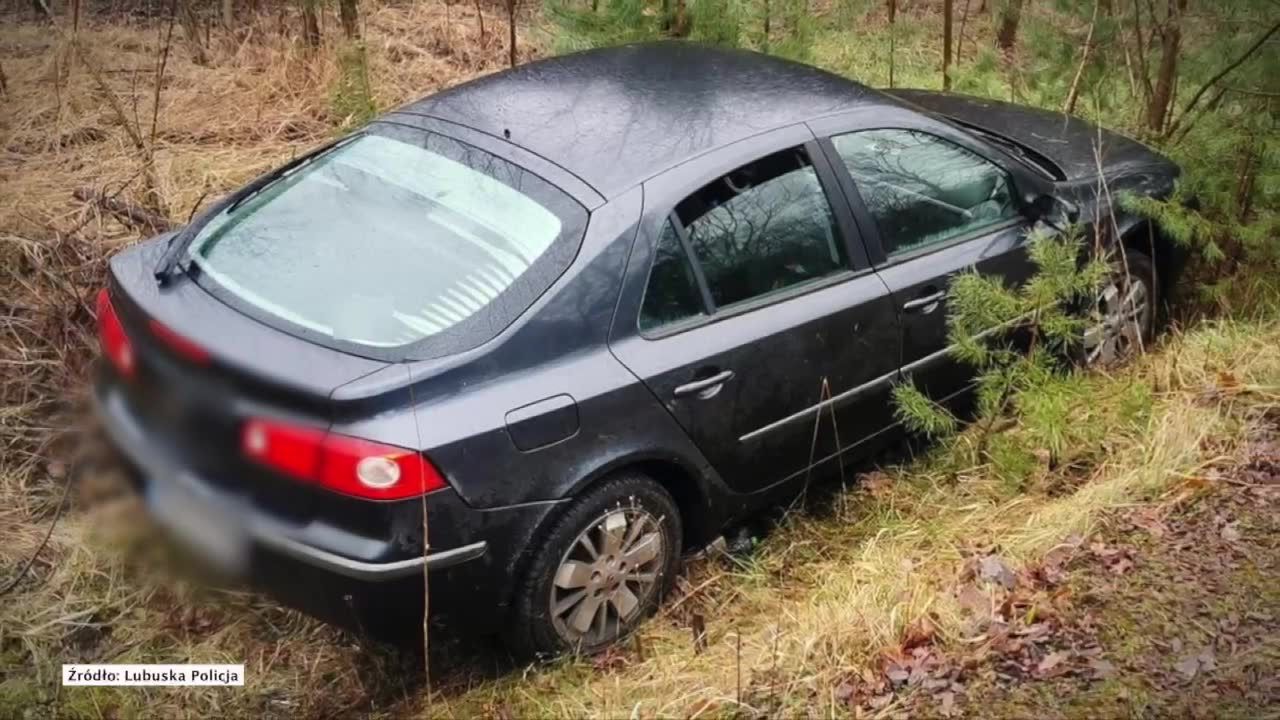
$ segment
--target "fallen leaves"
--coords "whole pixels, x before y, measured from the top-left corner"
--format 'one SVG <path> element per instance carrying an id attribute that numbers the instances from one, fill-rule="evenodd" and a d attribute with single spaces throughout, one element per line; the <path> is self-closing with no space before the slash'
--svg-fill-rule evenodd
<path id="1" fill-rule="evenodd" d="M 1197 653 L 1185 656 L 1174 665 L 1174 669 L 1188 681 L 1193 680 L 1198 674 L 1210 672 L 1217 667 L 1216 659 L 1212 650 L 1208 648 L 1204 648 Z"/>

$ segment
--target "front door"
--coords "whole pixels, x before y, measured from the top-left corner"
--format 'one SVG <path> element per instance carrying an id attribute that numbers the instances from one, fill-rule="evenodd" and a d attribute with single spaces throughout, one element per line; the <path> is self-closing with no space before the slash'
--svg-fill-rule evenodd
<path id="1" fill-rule="evenodd" d="M 974 369 L 958 363 L 949 353 L 947 291 L 956 273 L 973 271 L 996 277 L 1014 287 L 1029 277 L 1034 269 L 1025 250 L 1029 222 L 1017 206 L 1010 175 L 1000 166 L 954 140 L 923 128 L 875 128 L 834 135 L 827 146 L 847 171 L 869 224 L 875 226 L 877 271 L 889 288 L 901 315 L 901 359 L 903 375 L 936 402 L 947 403 L 972 384 Z"/>
<path id="2" fill-rule="evenodd" d="M 786 147 L 725 172 L 723 160 L 695 161 L 645 185 L 646 210 L 615 324 L 612 349 L 673 415 L 732 489 L 749 493 L 806 473 L 833 470 L 838 448 L 850 446 L 892 423 L 886 395 L 897 373 L 897 316 L 883 282 L 867 266 L 864 253 L 852 234 L 850 215 L 819 150 L 810 143 Z"/>

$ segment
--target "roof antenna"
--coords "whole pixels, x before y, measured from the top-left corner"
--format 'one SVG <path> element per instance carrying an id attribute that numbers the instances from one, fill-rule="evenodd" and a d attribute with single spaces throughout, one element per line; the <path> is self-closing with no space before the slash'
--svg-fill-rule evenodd
<path id="1" fill-rule="evenodd" d="M 509 140 L 511 136 L 511 132 L 508 128 L 504 128 L 503 133 L 503 135 L 505 139 Z"/>

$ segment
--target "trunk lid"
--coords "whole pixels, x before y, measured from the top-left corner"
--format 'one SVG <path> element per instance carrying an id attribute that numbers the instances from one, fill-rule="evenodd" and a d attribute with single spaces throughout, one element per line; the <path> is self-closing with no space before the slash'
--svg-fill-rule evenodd
<path id="1" fill-rule="evenodd" d="M 133 349 L 136 369 L 133 378 L 119 384 L 131 415 L 159 451 L 174 456 L 207 481 L 233 492 L 250 491 L 255 495 L 289 490 L 277 479 L 243 458 L 240 436 L 244 419 L 254 415 L 277 416 L 322 428 L 330 427 L 338 410 L 330 398 L 337 387 L 385 367 L 387 363 L 349 355 L 305 341 L 266 326 L 229 307 L 185 277 L 161 287 L 152 274 L 167 239 L 162 236 L 119 253 L 111 260 L 108 285 L 112 303 Z M 184 355 L 154 323 L 209 354 L 206 361 Z M 306 507 L 294 508 L 302 515 Z"/>
<path id="2" fill-rule="evenodd" d="M 931 112 L 979 129 L 1006 137 L 1047 158 L 1063 172 L 1059 180 L 1074 181 L 1098 176 L 1099 163 L 1109 172 L 1128 167 L 1173 166 L 1168 159 L 1141 143 L 1073 116 L 984 98 L 916 89 L 885 90 L 893 96 Z M 1101 150 L 1095 154 L 1095 145 Z"/>

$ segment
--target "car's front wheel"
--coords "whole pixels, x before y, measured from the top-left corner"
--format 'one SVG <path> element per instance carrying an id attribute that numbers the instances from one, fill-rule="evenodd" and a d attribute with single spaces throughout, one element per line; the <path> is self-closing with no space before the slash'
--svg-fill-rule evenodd
<path id="1" fill-rule="evenodd" d="M 1102 287 L 1084 333 L 1082 352 L 1085 364 L 1092 366 L 1109 366 L 1125 361 L 1143 351 L 1153 340 L 1158 297 L 1152 262 L 1146 255 L 1128 248 L 1113 265 L 1112 273 Z"/>
<path id="2" fill-rule="evenodd" d="M 514 602 L 509 645 L 520 655 L 558 654 L 566 651 L 588 653 L 597 652 L 629 634 L 657 608 L 678 570 L 682 532 L 679 510 L 669 493 L 650 478 L 638 472 L 628 472 L 601 483 L 578 498 L 548 532 L 534 554 Z"/>

